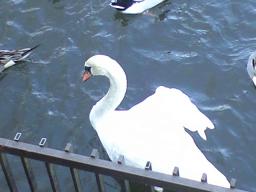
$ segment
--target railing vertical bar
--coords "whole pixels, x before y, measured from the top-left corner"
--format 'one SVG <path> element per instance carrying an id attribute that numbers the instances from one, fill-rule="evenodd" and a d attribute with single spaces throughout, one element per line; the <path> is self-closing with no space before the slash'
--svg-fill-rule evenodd
<path id="1" fill-rule="evenodd" d="M 53 168 L 53 165 L 50 163 L 46 161 L 43 163 L 45 163 L 46 171 L 47 169 L 48 178 L 49 178 L 52 189 L 53 192 L 59 192 L 60 190 L 58 182 L 57 177 Z M 41 138 L 41 139 L 38 145 L 42 148 L 45 147 L 47 140 L 47 138 Z"/>
<path id="2" fill-rule="evenodd" d="M 29 185 L 30 188 L 32 192 L 35 192 L 37 188 L 37 187 L 34 175 L 31 167 L 29 163 L 29 159 L 26 158 L 21 156 L 20 159 L 21 157 L 21 161 L 26 175 Z"/>
<path id="3" fill-rule="evenodd" d="M 97 184 L 98 186 L 99 192 L 104 192 L 105 191 L 104 187 L 104 183 L 103 176 L 99 174 L 95 173 L 96 177 Z"/>
<path id="4" fill-rule="evenodd" d="M 146 164 L 145 169 L 147 171 L 152 171 L 152 165 L 150 161 L 149 160 Z M 155 192 L 154 187 L 150 185 L 145 185 L 146 190 L 145 188 L 146 191 Z"/>
<path id="5" fill-rule="evenodd" d="M 128 180 L 124 180 L 124 184 L 125 192 L 130 192 L 130 184 Z"/>
<path id="6" fill-rule="evenodd" d="M 126 179 L 124 179 L 122 185 L 123 188 L 124 186 L 124 191 L 126 192 L 130 192 L 130 184 L 128 180 Z M 118 164 L 121 165 L 125 165 L 124 156 L 122 155 L 120 155 L 117 161 Z"/>
<path id="7" fill-rule="evenodd" d="M 82 191 L 79 175 L 78 170 L 74 168 L 70 167 L 70 171 L 72 178 L 74 186 L 76 192 L 80 192 Z M 67 143 L 66 147 L 65 147 L 64 151 L 68 153 L 70 152 L 74 152 L 73 151 L 71 143 Z"/>
<path id="8" fill-rule="evenodd" d="M 23 166 L 23 168 L 25 172 L 26 177 L 28 181 L 30 189 L 33 192 L 35 192 L 37 187 L 34 175 L 32 171 L 32 169 L 29 162 L 29 159 L 22 156 L 20 156 L 21 161 Z M 13 140 L 17 142 L 17 144 L 20 140 L 22 133 L 18 132 L 17 132 Z"/>
<path id="9" fill-rule="evenodd" d="M 60 190 L 57 179 L 57 177 L 54 171 L 53 166 L 52 164 L 45 162 L 45 164 L 47 171 L 50 182 L 53 192 L 59 192 Z"/>
<path id="10" fill-rule="evenodd" d="M 95 173 L 96 179 L 97 184 L 99 192 L 103 192 L 105 191 L 104 186 L 104 180 L 102 175 L 97 173 Z M 99 154 L 97 149 L 93 149 L 90 156 L 92 159 L 97 159 L 99 158 Z"/>
<path id="11" fill-rule="evenodd" d="M 77 170 L 73 168 L 70 168 L 70 170 L 71 174 L 75 189 L 76 192 L 81 192 L 82 191 L 80 182 L 79 175 Z"/>
<path id="12" fill-rule="evenodd" d="M 14 177 L 13 176 L 12 172 L 10 168 L 9 163 L 5 154 L 4 153 L 0 153 L 0 161 L 2 168 L 4 174 L 9 188 L 11 192 L 18 192 Z"/>

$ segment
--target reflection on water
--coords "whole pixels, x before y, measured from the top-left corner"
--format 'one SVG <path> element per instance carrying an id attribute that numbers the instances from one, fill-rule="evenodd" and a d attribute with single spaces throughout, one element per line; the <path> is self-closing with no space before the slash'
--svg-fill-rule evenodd
<path id="1" fill-rule="evenodd" d="M 62 0 L 37 1 L 27 0 L 6 0 L 1 3 L 0 10 L 0 49 L 10 49 L 28 47 L 40 43 L 40 48 L 31 55 L 31 60 L 16 67 L 9 69 L 0 75 L 0 137 L 12 138 L 18 130 L 23 133 L 23 141 L 36 144 L 41 137 L 47 137 L 49 146 L 59 149 L 63 148 L 67 142 L 72 142 L 76 152 L 88 155 L 93 147 L 97 147 L 100 151 L 102 158 L 107 158 L 95 132 L 89 122 L 88 116 L 92 106 L 106 92 L 108 85 L 104 78 L 98 78 L 86 85 L 81 82 L 81 73 L 85 59 L 95 54 L 106 54 L 118 60 L 126 72 L 128 80 L 128 86 L 127 95 L 119 108 L 128 109 L 154 92 L 155 88 L 160 85 L 178 88 L 187 93 L 203 112 L 214 122 L 216 129 L 207 131 L 208 141 L 202 141 L 196 133 L 191 133 L 201 150 L 214 165 L 229 178 L 234 177 L 238 179 L 238 187 L 251 191 L 256 191 L 255 179 L 256 175 L 256 151 L 254 147 L 256 131 L 254 127 L 255 121 L 255 100 L 256 92 L 246 72 L 246 63 L 251 52 L 255 50 L 255 11 L 256 1 L 207 1 L 169 0 L 141 15 L 123 15 L 108 7 L 109 0 L 68 1 Z M 107 179 L 108 191 L 117 191 L 121 188 L 117 183 Z M 83 178 L 93 183 L 91 175 L 83 174 Z M 25 178 L 19 178 L 20 187 L 26 189 L 22 181 Z M 45 180 L 41 180 L 42 191 L 47 191 L 44 184 Z M 85 187 L 89 191 L 95 190 L 92 184 Z M 0 182 L 0 189 L 6 189 L 6 183 Z M 67 183 L 65 175 L 60 182 Z M 62 191 L 71 191 L 71 185 Z"/>

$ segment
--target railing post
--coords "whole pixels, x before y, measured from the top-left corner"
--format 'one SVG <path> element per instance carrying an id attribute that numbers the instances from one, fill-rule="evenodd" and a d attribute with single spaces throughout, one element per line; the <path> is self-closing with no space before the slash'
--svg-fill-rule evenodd
<path id="1" fill-rule="evenodd" d="M 99 192 L 103 192 L 105 191 L 104 187 L 104 183 L 103 176 L 97 173 L 95 173 L 97 185 L 99 190 Z M 99 154 L 97 149 L 93 149 L 90 156 L 92 159 L 97 159 L 99 158 Z"/>
<path id="2" fill-rule="evenodd" d="M 76 192 L 80 192 L 82 191 L 81 186 L 79 175 L 78 170 L 74 168 L 70 167 L 70 169 L 69 167 L 72 178 L 75 189 Z M 66 147 L 65 147 L 64 151 L 68 153 L 73 152 L 72 146 L 71 143 L 67 143 Z"/>
<path id="3" fill-rule="evenodd" d="M 21 156 L 20 159 L 21 157 L 21 161 L 26 175 L 29 185 L 29 186 L 31 190 L 31 192 L 35 192 L 37 188 L 37 186 L 33 172 L 29 162 L 29 159 L 26 158 Z"/>
<path id="4" fill-rule="evenodd" d="M 124 179 L 122 185 L 122 187 L 124 187 L 125 192 L 130 192 L 130 185 L 128 180 Z M 118 164 L 121 165 L 125 165 L 124 156 L 122 155 L 120 155 L 117 161 Z"/>
<path id="5" fill-rule="evenodd" d="M 18 192 L 17 187 L 15 181 L 15 180 L 11 171 L 8 160 L 7 159 L 5 154 L 4 153 L 0 153 L 0 161 L 2 168 L 4 174 L 9 188 L 11 192 Z"/>
<path id="6" fill-rule="evenodd" d="M 207 183 L 207 174 L 205 173 L 203 173 L 201 178 L 201 182 L 206 183 Z"/>
<path id="7" fill-rule="evenodd" d="M 233 189 L 236 187 L 236 179 L 232 178 L 231 177 L 230 184 L 230 188 Z"/>
<path id="8" fill-rule="evenodd" d="M 173 170 L 173 171 L 172 175 L 175 176 L 179 176 L 179 169 L 176 165 Z"/>
<path id="9" fill-rule="evenodd" d="M 152 165 L 150 161 L 149 160 L 146 164 L 145 169 L 147 171 L 152 171 Z M 145 190 L 146 192 L 150 191 L 151 192 L 155 192 L 154 187 L 152 186 L 145 185 Z"/>
<path id="10" fill-rule="evenodd" d="M 29 184 L 30 190 L 33 192 L 35 192 L 37 188 L 37 185 L 36 184 L 34 175 L 28 159 L 22 156 L 20 156 L 21 161 L 24 169 L 25 174 Z M 17 132 L 14 138 L 14 142 L 15 141 L 18 143 L 20 140 L 20 136 L 21 138 L 22 133 L 18 132 L 18 134 Z"/>
<path id="11" fill-rule="evenodd" d="M 59 185 L 58 183 L 56 174 L 53 168 L 53 165 L 52 164 L 45 161 L 45 164 L 47 172 L 50 182 L 53 192 L 59 192 L 60 190 Z M 46 144 L 47 140 L 46 138 L 41 138 L 40 143 L 39 141 L 39 146 L 43 149 Z"/>

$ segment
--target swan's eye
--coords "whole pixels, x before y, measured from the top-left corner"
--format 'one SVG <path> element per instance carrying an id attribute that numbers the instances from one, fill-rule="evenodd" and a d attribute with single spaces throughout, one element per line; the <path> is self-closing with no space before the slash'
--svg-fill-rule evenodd
<path id="1" fill-rule="evenodd" d="M 91 67 L 86 66 L 85 65 L 84 70 L 87 71 L 91 73 Z"/>
<path id="2" fill-rule="evenodd" d="M 253 68 L 255 68 L 256 64 L 255 59 L 253 59 L 252 62 Z"/>

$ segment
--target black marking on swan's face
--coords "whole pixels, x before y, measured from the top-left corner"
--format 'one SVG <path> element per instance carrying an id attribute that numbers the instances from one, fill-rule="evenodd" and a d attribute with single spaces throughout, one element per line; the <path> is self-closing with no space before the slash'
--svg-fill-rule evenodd
<path id="1" fill-rule="evenodd" d="M 84 71 L 87 71 L 91 73 L 91 67 L 88 66 L 84 66 Z"/>
<path id="2" fill-rule="evenodd" d="M 90 78 L 92 75 L 91 71 L 91 67 L 87 66 L 85 66 L 84 69 L 84 71 L 82 75 L 82 79 L 83 81 L 87 81 L 89 78 L 90 80 Z"/>
<path id="3" fill-rule="evenodd" d="M 112 0 L 110 4 L 112 6 L 118 10 L 122 11 L 126 9 L 132 5 L 132 4 L 136 2 L 137 1 L 131 0 Z"/>
<path id="4" fill-rule="evenodd" d="M 252 61 L 252 65 L 255 70 L 256 63 L 255 58 L 253 58 Z"/>

